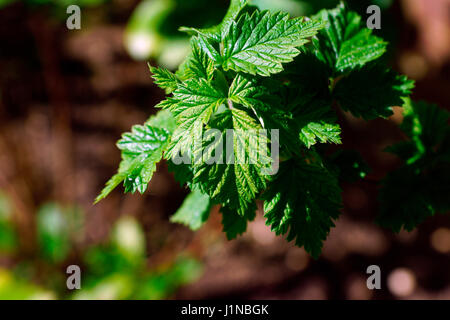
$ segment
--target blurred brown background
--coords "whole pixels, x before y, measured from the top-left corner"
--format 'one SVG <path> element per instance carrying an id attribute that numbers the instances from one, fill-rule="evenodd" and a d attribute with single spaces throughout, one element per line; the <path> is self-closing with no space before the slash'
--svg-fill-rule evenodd
<path id="1" fill-rule="evenodd" d="M 31 7 L 19 1 L 0 10 L 0 189 L 10 198 L 14 208 L 14 218 L 20 234 L 21 255 L 31 255 L 36 249 L 34 238 L 35 211 L 43 203 L 49 201 L 79 205 L 85 213 L 86 233 L 78 248 L 105 240 L 113 223 L 122 215 L 134 215 L 144 226 L 147 243 L 148 266 L 154 266 L 169 261 L 180 252 L 189 252 L 204 263 L 204 272 L 200 279 L 178 291 L 173 298 L 328 299 L 450 299 L 450 216 L 437 216 L 429 219 L 413 232 L 395 235 L 373 224 L 377 211 L 375 181 L 400 164 L 396 158 L 382 152 L 384 147 L 404 138 L 397 127 L 402 117 L 399 108 L 391 119 L 366 122 L 348 116 L 343 125 L 343 139 L 345 147 L 358 149 L 374 170 L 367 179 L 356 184 L 344 186 L 344 212 L 326 242 L 321 258 L 314 262 L 305 252 L 271 233 L 260 212 L 244 236 L 229 242 L 222 233 L 218 209 L 214 208 L 208 223 L 195 234 L 182 226 L 170 223 L 169 218 L 183 201 L 186 191 L 177 185 L 164 162 L 159 166 L 145 195 L 123 195 L 120 188 L 100 204 L 93 206 L 93 201 L 105 182 L 116 171 L 121 155 L 114 145 L 117 139 L 134 124 L 142 123 L 156 110 L 152 107 L 164 97 L 164 93 L 153 84 L 146 63 L 134 61 L 126 52 L 123 43 L 125 25 L 139 0 L 114 0 L 103 5 L 82 10 L 82 30 L 67 30 L 64 19 L 55 18 L 49 8 Z M 383 15 L 386 19 L 386 34 L 392 42 L 389 54 L 395 69 L 418 81 L 413 98 L 433 102 L 445 108 L 450 108 L 450 0 L 404 0 L 395 2 Z M 382 290 L 369 291 L 366 287 L 366 268 L 373 264 L 381 266 Z M 9 265 L 10 261 L 0 258 L 0 265 Z"/>

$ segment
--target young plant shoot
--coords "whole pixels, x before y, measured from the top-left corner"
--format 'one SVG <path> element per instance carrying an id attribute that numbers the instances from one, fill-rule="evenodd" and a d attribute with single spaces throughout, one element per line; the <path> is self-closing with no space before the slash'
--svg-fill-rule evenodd
<path id="1" fill-rule="evenodd" d="M 263 202 L 265 221 L 277 235 L 285 235 L 316 258 L 320 255 L 323 243 L 341 212 L 342 205 L 340 181 L 364 178 L 368 168 L 355 151 L 343 151 L 333 154 L 325 146 L 341 144 L 341 128 L 337 120 L 337 112 L 345 111 L 367 120 L 386 118 L 393 114 L 391 107 L 407 104 L 405 121 L 401 128 L 412 139 L 389 149 L 405 160 L 405 165 L 384 180 L 380 191 L 381 213 L 377 222 L 396 231 L 403 228 L 410 230 L 427 217 L 449 209 L 449 145 L 448 114 L 434 106 L 408 101 L 414 82 L 390 69 L 382 58 L 388 44 L 373 34 L 358 14 L 351 11 L 342 3 L 335 9 L 321 11 L 313 17 L 290 18 L 287 13 L 259 10 L 246 0 L 232 0 L 227 14 L 219 25 L 208 29 L 181 28 L 191 35 L 191 52 L 175 73 L 165 69 L 150 67 L 155 83 L 167 92 L 167 98 L 156 106 L 161 110 L 144 124 L 135 126 L 116 144 L 122 153 L 122 161 L 117 174 L 110 179 L 96 201 L 103 199 L 119 184 L 123 184 L 126 192 L 145 192 L 159 161 L 166 159 L 177 180 L 192 192 L 172 218 L 174 222 L 182 223 L 196 230 L 207 220 L 212 205 L 220 204 L 224 231 L 230 240 L 246 231 L 247 223 L 255 218 L 258 200 Z"/>

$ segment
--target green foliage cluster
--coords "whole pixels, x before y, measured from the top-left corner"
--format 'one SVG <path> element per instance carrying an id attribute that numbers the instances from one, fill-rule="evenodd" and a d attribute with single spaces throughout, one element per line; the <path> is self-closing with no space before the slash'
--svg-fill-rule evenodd
<path id="1" fill-rule="evenodd" d="M 84 267 L 87 271 L 84 276 L 82 290 L 77 291 L 71 298 L 85 300 L 108 299 L 124 299 L 153 300 L 166 299 L 174 294 L 179 287 L 197 279 L 201 273 L 201 264 L 193 259 L 182 255 L 169 264 L 149 267 L 147 263 L 147 257 L 144 232 L 138 222 L 129 216 L 119 219 L 114 227 L 108 242 L 104 245 L 90 247 L 85 253 L 83 259 Z"/>
<path id="2" fill-rule="evenodd" d="M 377 220 L 379 224 L 398 232 L 403 228 L 410 231 L 427 218 L 439 213 L 443 214 L 450 212 L 450 128 L 448 124 L 450 117 L 450 113 L 434 105 L 423 102 L 414 102 L 407 100 L 405 107 L 405 119 L 400 128 L 409 139 L 389 147 L 386 151 L 393 153 L 402 159 L 404 163 L 399 169 L 391 173 L 384 179 L 380 193 L 381 211 Z"/>
<path id="3" fill-rule="evenodd" d="M 220 22 L 224 15 L 229 1 L 217 0 L 142 0 L 136 7 L 128 22 L 125 32 L 125 47 L 133 59 L 141 60 L 155 59 L 158 65 L 171 69 L 176 69 L 189 51 L 189 36 L 179 30 L 179 25 L 187 25 L 199 28 L 207 28 Z M 292 16 L 310 15 L 323 8 L 333 8 L 340 2 L 338 0 L 252 0 L 251 4 L 261 10 L 280 10 L 288 13 Z M 364 10 L 371 4 L 379 5 L 383 10 L 392 4 L 392 0 L 348 0 L 348 4 L 353 8 Z M 388 20 L 384 15 L 383 22 Z"/>
<path id="4" fill-rule="evenodd" d="M 181 285 L 194 281 L 200 274 L 202 269 L 199 262 L 187 256 L 179 256 L 173 261 L 162 265 L 148 266 L 144 231 L 136 220 L 127 216 L 120 218 L 114 225 L 108 241 L 83 248 L 81 244 L 84 233 L 82 212 L 76 208 L 63 206 L 53 203 L 44 204 L 36 214 L 36 250 L 34 256 L 24 255 L 13 219 L 13 209 L 8 198 L 0 192 L 0 253 L 6 261 L 11 260 L 8 270 L 0 267 L 0 299 L 146 299 L 164 299 L 172 296 Z M 64 271 L 70 264 L 80 264 L 82 275 L 81 290 L 69 291 L 66 287 L 66 275 Z"/>
<path id="5" fill-rule="evenodd" d="M 342 3 L 334 9 L 323 10 L 310 18 L 291 18 L 285 12 L 261 11 L 245 0 L 233 0 L 225 17 L 219 25 L 207 29 L 181 28 L 191 35 L 191 52 L 175 73 L 165 69 L 150 67 L 154 80 L 169 96 L 156 107 L 163 109 L 142 126 L 136 126 L 117 143 L 123 155 L 119 170 L 96 200 L 104 199 L 118 184 L 123 183 L 126 192 L 145 191 L 158 162 L 167 159 L 176 179 L 190 188 L 193 192 L 172 219 L 197 230 L 208 217 L 210 206 L 220 203 L 224 230 L 230 240 L 244 232 L 248 222 L 254 219 L 257 199 L 264 201 L 264 216 L 273 231 L 302 246 L 314 257 L 319 256 L 323 242 L 339 216 L 342 206 L 340 180 L 364 177 L 367 170 L 359 156 L 353 152 L 325 156 L 323 144 L 341 144 L 341 128 L 337 121 L 336 110 L 340 108 L 366 120 L 392 116 L 392 106 L 402 105 L 415 85 L 412 81 L 390 69 L 381 58 L 388 44 L 368 30 L 360 16 Z M 403 178 L 421 176 L 431 184 L 435 176 L 425 166 L 431 166 L 435 174 L 448 164 L 448 151 L 447 122 L 438 109 L 422 104 L 412 104 L 408 109 L 403 128 L 413 141 L 393 148 L 408 160 L 404 172 L 387 178 L 381 197 L 385 207 L 379 221 L 395 230 L 404 225 L 408 230 L 434 211 L 448 208 L 448 199 L 444 195 L 448 184 L 428 190 L 421 206 L 414 207 L 414 214 L 406 208 L 393 213 L 400 205 L 389 188 L 406 195 Z M 275 177 L 262 173 L 265 163 L 239 164 L 208 164 L 204 161 L 193 161 L 189 164 L 175 165 L 171 160 L 179 154 L 195 160 L 198 153 L 206 154 L 211 141 L 200 146 L 192 145 L 197 132 L 212 128 L 221 131 L 220 142 L 225 142 L 225 132 L 230 129 L 246 131 L 262 129 L 279 129 L 280 167 Z M 254 146 L 234 138 L 233 143 L 234 151 L 241 150 L 248 156 Z M 439 139 L 429 132 L 436 130 L 439 125 Z"/>

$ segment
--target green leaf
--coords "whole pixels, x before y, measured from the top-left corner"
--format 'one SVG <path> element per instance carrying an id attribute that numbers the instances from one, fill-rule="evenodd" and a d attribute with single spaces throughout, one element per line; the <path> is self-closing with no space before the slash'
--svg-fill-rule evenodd
<path id="1" fill-rule="evenodd" d="M 223 229 L 226 234 L 228 240 L 234 239 L 239 235 L 243 234 L 247 229 L 247 225 L 249 221 L 253 221 L 256 216 L 256 203 L 252 202 L 246 209 L 244 213 L 239 213 L 235 210 L 225 206 L 221 207 Z"/>
<path id="2" fill-rule="evenodd" d="M 450 112 L 435 105 L 424 102 L 417 102 L 407 101 L 404 111 L 404 120 L 401 126 L 402 131 L 415 143 L 418 150 L 424 148 L 431 149 L 440 145 L 449 134 L 450 128 L 448 124 L 450 117 Z"/>
<path id="3" fill-rule="evenodd" d="M 291 160 L 281 163 L 280 171 L 271 183 L 263 196 L 265 216 L 267 220 L 266 224 L 278 235 L 287 233 L 288 242 L 294 240 L 297 246 L 303 246 L 313 257 L 317 258 L 321 251 L 323 242 L 327 237 L 330 230 L 334 225 L 333 220 L 337 219 L 340 214 L 341 202 L 340 190 L 337 179 L 326 169 L 318 163 L 308 163 L 303 160 Z"/>
<path id="4" fill-rule="evenodd" d="M 234 107 L 233 109 L 227 109 L 217 117 L 211 127 L 220 130 L 219 137 L 206 137 L 202 148 L 203 160 L 194 166 L 194 183 L 198 183 L 202 191 L 208 194 L 215 203 L 221 203 L 232 209 L 236 210 L 239 214 L 244 215 L 249 205 L 265 187 L 268 176 L 270 161 L 267 148 L 268 142 L 266 137 L 258 135 L 260 127 L 254 119 L 248 115 L 246 111 Z M 208 164 L 208 160 L 212 158 L 217 146 L 221 151 L 218 163 Z M 233 148 L 234 164 L 230 163 L 232 158 L 224 150 L 228 142 Z M 233 136 L 227 138 L 227 129 L 234 129 Z"/>
<path id="5" fill-rule="evenodd" d="M 381 205 L 380 213 L 377 218 L 377 223 L 381 226 L 390 229 L 395 232 L 399 232 L 403 228 L 408 231 L 412 231 L 415 227 L 429 217 L 433 216 L 435 212 L 428 199 L 426 189 L 424 188 L 426 181 L 415 171 L 413 167 L 404 167 L 392 173 L 384 180 L 379 194 L 379 198 Z"/>
<path id="6" fill-rule="evenodd" d="M 301 48 L 302 53 L 295 58 L 293 62 L 286 65 L 285 72 L 281 73 L 280 79 L 274 78 L 281 82 L 289 82 L 287 87 L 290 91 L 289 94 L 294 96 L 298 100 L 305 104 L 316 97 L 323 99 L 330 97 L 329 86 L 329 81 L 331 74 L 326 64 L 315 56 L 309 49 Z"/>
<path id="7" fill-rule="evenodd" d="M 221 34 L 223 30 L 227 30 L 229 26 L 239 15 L 244 9 L 249 4 L 250 0 L 231 0 L 229 8 L 225 16 L 220 24 L 209 28 L 202 28 L 204 29 L 185 27 L 181 27 L 180 31 L 186 32 L 190 34 L 196 34 L 201 35 L 207 38 L 210 38 L 218 42 L 222 36 Z"/>
<path id="8" fill-rule="evenodd" d="M 288 146 L 290 151 L 297 154 L 302 150 L 301 146 L 302 144 L 309 148 L 318 143 L 328 143 L 341 144 L 341 129 L 337 121 L 335 113 L 331 109 L 326 100 L 316 99 L 305 104 L 292 101 L 285 101 L 291 105 L 287 107 L 292 111 L 279 112 L 275 113 L 270 110 L 264 113 L 264 122 L 272 128 L 280 128 L 280 135 L 282 143 Z"/>
<path id="9" fill-rule="evenodd" d="M 382 181 L 382 187 L 379 194 L 379 199 L 381 206 L 379 215 L 377 217 L 376 222 L 383 227 L 388 228 L 397 233 L 402 229 L 411 231 L 426 219 L 433 216 L 437 213 L 444 214 L 450 212 L 450 201 L 448 195 L 450 192 L 450 163 L 448 156 L 446 161 L 441 161 L 431 165 L 421 166 L 417 163 L 410 165 L 406 165 L 391 173 Z"/>
<path id="10" fill-rule="evenodd" d="M 327 123 L 323 121 L 318 122 L 310 122 L 301 128 L 300 135 L 300 140 L 309 148 L 318 142 L 323 143 L 332 142 L 330 143 L 341 144 L 340 134 L 341 132 L 339 124 L 333 124 Z"/>
<path id="11" fill-rule="evenodd" d="M 144 124 L 155 128 L 163 129 L 170 133 L 171 134 L 175 131 L 176 127 L 176 122 L 173 115 L 170 111 L 166 110 L 160 110 L 155 116 L 151 116 Z"/>
<path id="12" fill-rule="evenodd" d="M 122 139 L 118 141 L 117 146 L 122 152 L 122 160 L 117 174 L 115 175 L 107 182 L 105 187 L 95 201 L 97 203 L 103 199 L 117 187 L 120 183 L 124 182 L 125 192 L 135 193 L 137 191 L 144 193 L 151 178 L 156 168 L 156 163 L 160 161 L 168 145 L 171 134 L 168 130 L 174 129 L 174 121 L 169 111 L 162 111 L 150 119 L 143 125 L 137 125 L 132 128 L 132 132 L 123 134 Z"/>
<path id="13" fill-rule="evenodd" d="M 328 143 L 341 144 L 341 137 L 340 139 L 341 130 L 340 126 L 336 123 L 336 117 L 334 113 L 326 103 L 316 99 L 314 102 L 303 106 L 298 109 L 295 115 L 295 119 L 296 125 L 299 129 L 299 134 L 300 140 L 304 143 L 307 148 L 309 148 L 317 143 Z"/>
<path id="14" fill-rule="evenodd" d="M 167 161 L 168 165 L 168 170 L 174 174 L 174 176 L 175 180 L 179 182 L 181 187 L 183 187 L 186 183 L 190 188 L 193 175 L 192 168 L 190 164 L 183 164 L 185 163 L 176 164 L 172 161 L 168 160 L 170 161 Z"/>
<path id="15" fill-rule="evenodd" d="M 181 84 L 177 90 L 173 93 L 176 102 L 170 108 L 176 119 L 178 125 L 187 130 L 192 127 L 196 121 L 200 121 L 205 124 L 207 124 L 211 116 L 217 109 L 220 105 L 225 103 L 227 96 L 217 88 L 203 79 L 191 79 Z"/>
<path id="16" fill-rule="evenodd" d="M 194 135 L 202 131 L 202 125 L 208 123 L 213 113 L 217 111 L 218 107 L 227 101 L 227 94 L 223 92 L 218 88 L 204 79 L 201 78 L 188 80 L 179 85 L 178 89 L 173 94 L 173 99 L 167 99 L 168 103 L 164 107 L 168 108 L 175 117 L 178 127 L 173 134 L 167 154 L 167 158 L 172 158 L 176 156 L 180 153 L 185 153 L 191 151 Z"/>
<path id="17" fill-rule="evenodd" d="M 273 129 L 279 129 L 280 150 L 280 154 L 286 156 L 284 157 L 290 158 L 292 154 L 296 154 L 300 155 L 303 150 L 303 145 L 299 138 L 299 130 L 293 117 L 292 113 L 280 110 L 272 109 L 268 108 L 267 110 L 258 110 L 258 115 L 261 115 L 266 129 L 270 130 Z"/>
<path id="18" fill-rule="evenodd" d="M 325 91 L 317 86 L 308 90 L 309 86 L 296 82 L 297 77 L 292 72 L 289 76 L 290 83 L 280 90 L 278 96 L 274 95 L 275 97 L 274 101 L 264 101 L 271 106 L 266 110 L 262 110 L 258 107 L 257 113 L 262 115 L 266 127 L 280 129 L 280 138 L 283 145 L 287 146 L 290 151 L 294 153 L 300 152 L 302 144 L 309 148 L 318 143 L 331 143 L 340 144 L 341 140 L 340 136 L 341 132 L 341 128 L 336 122 L 337 120 L 335 112 L 331 109 L 331 101 L 325 81 Z"/>
<path id="19" fill-rule="evenodd" d="M 167 130 L 154 127 L 147 125 L 136 125 L 132 127 L 132 132 L 123 134 L 122 139 L 118 141 L 117 146 L 126 155 L 135 158 L 145 153 L 150 153 L 156 150 L 161 148 L 167 141 L 169 134 Z"/>
<path id="20" fill-rule="evenodd" d="M 170 93 L 174 91 L 177 87 L 180 81 L 175 74 L 174 74 L 168 70 L 163 68 L 158 68 L 152 67 L 149 63 L 149 68 L 152 73 L 152 77 L 155 81 L 155 82 L 158 86 L 166 91 L 166 93 Z"/>
<path id="21" fill-rule="evenodd" d="M 187 196 L 182 205 L 177 211 L 170 219 L 171 222 L 183 224 L 187 226 L 192 230 L 198 230 L 209 217 L 211 207 L 210 202 L 210 198 L 199 190 L 195 189 Z"/>
<path id="22" fill-rule="evenodd" d="M 336 62 L 336 69 L 341 71 L 347 70 L 351 70 L 359 66 L 363 66 L 367 63 L 380 57 L 386 50 L 387 43 L 375 36 L 371 35 L 372 30 L 368 29 L 364 29 L 349 40 L 342 43 L 339 54 L 339 57 Z"/>
<path id="23" fill-rule="evenodd" d="M 198 35 L 197 37 L 193 38 L 193 40 L 192 40 L 210 59 L 216 63 L 217 62 L 221 61 L 221 57 L 217 47 L 219 43 L 207 38 L 202 35 Z"/>
<path id="24" fill-rule="evenodd" d="M 378 117 L 387 117 L 393 114 L 391 107 L 403 105 L 403 98 L 409 96 L 414 86 L 414 81 L 410 80 L 405 76 L 402 76 L 380 64 L 375 63 L 354 71 L 347 76 L 338 81 L 334 90 L 334 96 L 344 110 L 349 111 L 356 117 L 362 117 L 367 120 L 374 119 Z"/>
<path id="25" fill-rule="evenodd" d="M 236 22 L 231 23 L 228 30 L 223 39 L 223 45 L 222 56 L 220 62 L 225 70 L 231 69 L 235 71 L 268 76 L 273 73 L 277 73 L 283 70 L 282 64 L 292 61 L 300 52 L 297 48 L 308 42 L 308 38 L 314 36 L 323 26 L 322 22 L 311 20 L 305 21 L 301 18 L 289 19 L 289 14 L 280 12 L 276 13 L 271 13 L 268 11 L 261 11 L 256 10 L 252 15 L 245 14 Z"/>
<path id="26" fill-rule="evenodd" d="M 265 103 L 260 99 L 267 93 L 265 88 L 258 84 L 256 80 L 245 74 L 238 74 L 233 80 L 230 86 L 228 95 L 231 102 L 243 105 L 243 106 L 254 109 Z"/>
<path id="27" fill-rule="evenodd" d="M 189 74 L 189 78 L 202 78 L 208 81 L 212 80 L 214 72 L 214 62 L 202 48 L 197 40 L 194 38 L 191 42 L 192 52 L 191 56 L 187 59 L 187 68 L 186 72 Z"/>
<path id="28" fill-rule="evenodd" d="M 364 65 L 369 62 L 378 58 L 385 53 L 387 43 L 372 34 L 372 30 L 368 29 L 361 21 L 361 17 L 356 13 L 348 10 L 347 6 L 342 2 L 337 8 L 330 10 L 323 10 L 316 15 L 315 18 L 320 18 L 327 23 L 327 27 L 320 31 L 317 39 L 313 40 L 316 55 L 323 61 L 336 73 L 342 73 Z"/>
<path id="29" fill-rule="evenodd" d="M 381 208 L 377 221 L 381 226 L 389 228 L 395 232 L 399 232 L 402 228 L 410 231 L 427 218 L 439 213 L 445 213 L 450 211 L 450 160 L 450 128 L 448 124 L 450 117 L 449 112 L 434 105 L 421 102 L 415 102 L 407 101 L 405 108 L 405 117 L 401 127 L 410 140 L 401 142 L 389 148 L 389 151 L 393 152 L 402 158 L 405 162 L 403 166 L 389 174 L 383 181 L 379 196 Z"/>

